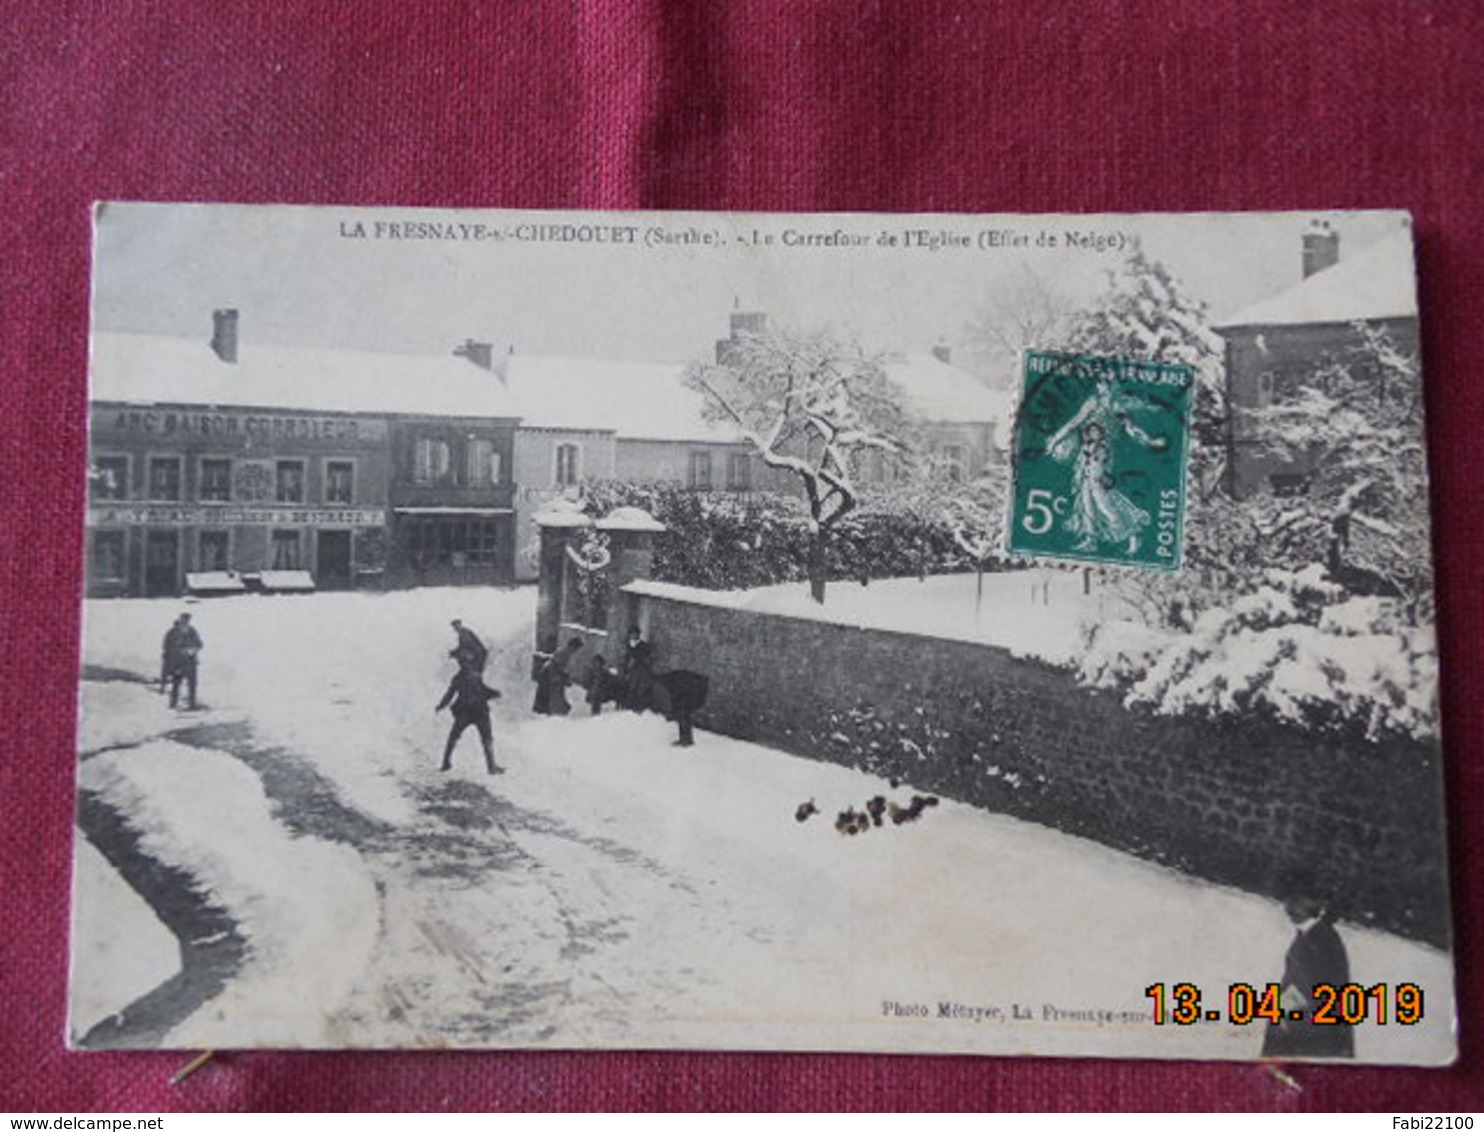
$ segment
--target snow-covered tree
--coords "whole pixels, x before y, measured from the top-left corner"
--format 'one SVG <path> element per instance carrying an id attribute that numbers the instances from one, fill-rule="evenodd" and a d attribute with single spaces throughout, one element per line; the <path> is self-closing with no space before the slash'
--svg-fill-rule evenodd
<path id="1" fill-rule="evenodd" d="M 1077 311 L 1072 303 L 1056 291 L 1028 265 L 1022 264 L 1016 273 L 1000 283 L 966 327 L 965 341 L 969 349 L 1006 368 L 1013 367 L 1021 352 L 1028 349 L 1058 350 L 1066 347 L 1076 321 Z"/>
<path id="2" fill-rule="evenodd" d="M 984 573 L 991 564 L 1002 559 L 1005 549 L 1005 528 L 1009 486 L 1007 465 L 993 462 L 976 478 L 966 482 L 955 479 L 945 461 L 930 455 L 913 462 L 909 479 L 896 489 L 898 506 L 946 529 L 956 550 L 975 567 L 976 575 L 976 619 L 982 603 Z"/>
<path id="3" fill-rule="evenodd" d="M 831 530 L 859 505 L 859 493 L 853 472 L 870 449 L 895 456 L 904 452 L 907 430 L 898 389 L 889 381 L 881 360 L 854 342 L 828 331 L 800 332 L 772 328 L 735 335 L 722 363 L 693 363 L 686 371 L 686 383 L 705 394 L 707 416 L 735 426 L 769 466 L 794 472 L 801 483 L 809 509 L 811 541 L 808 575 L 813 599 L 823 603 L 828 569 L 828 547 Z"/>
<path id="4" fill-rule="evenodd" d="M 1335 581 L 1356 593 L 1382 593 L 1401 598 L 1412 622 L 1428 617 L 1432 583 L 1429 537 L 1428 484 L 1418 359 L 1399 348 L 1381 327 L 1355 323 L 1356 347 L 1339 357 L 1323 359 L 1279 394 L 1271 405 L 1243 410 L 1243 433 L 1269 455 L 1312 469 L 1302 492 L 1282 498 L 1259 497 L 1253 506 L 1265 508 L 1271 517 L 1269 541 L 1279 561 L 1323 563 Z"/>
<path id="5" fill-rule="evenodd" d="M 1349 730 L 1375 742 L 1393 736 L 1425 741 L 1438 733 L 1436 648 L 1431 628 L 1405 625 L 1397 620 L 1397 603 L 1353 595 L 1330 579 L 1322 565 L 1312 564 L 1300 571 L 1270 569 L 1256 590 L 1198 616 L 1188 632 L 1155 631 L 1115 621 L 1093 627 L 1078 663 L 1080 679 L 1093 686 L 1123 691 L 1126 705 L 1142 705 L 1164 715 L 1265 717 L 1317 730 Z"/>
<path id="6" fill-rule="evenodd" d="M 1188 451 L 1184 570 L 1178 574 L 1124 571 L 1111 574 L 1110 583 L 1126 601 L 1143 610 L 1148 624 L 1187 629 L 1196 612 L 1254 587 L 1269 564 L 1263 557 L 1260 530 L 1253 516 L 1224 493 L 1228 432 L 1223 340 L 1211 329 L 1205 304 L 1188 293 L 1168 269 L 1136 248 L 1109 275 L 1108 284 L 1099 298 L 1077 315 L 1061 347 L 1071 352 L 1189 365 L 1195 372 Z"/>
<path id="7" fill-rule="evenodd" d="M 1187 293 L 1182 284 L 1159 262 L 1150 260 L 1136 247 L 1117 270 L 1109 272 L 1109 285 L 1096 302 L 1076 317 L 1066 340 L 1071 352 L 1190 365 L 1197 378 L 1192 402 L 1189 489 L 1198 502 L 1209 498 L 1219 489 L 1227 451 L 1227 412 L 1223 363 L 1224 341 L 1211 329 L 1205 304 Z"/>

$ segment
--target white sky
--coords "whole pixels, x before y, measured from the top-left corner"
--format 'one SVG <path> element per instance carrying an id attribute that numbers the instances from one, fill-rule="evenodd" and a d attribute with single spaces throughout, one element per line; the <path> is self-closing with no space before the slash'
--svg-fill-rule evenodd
<path id="1" fill-rule="evenodd" d="M 407 353 L 443 353 L 469 336 L 523 353 L 680 362 L 709 353 L 714 340 L 725 335 L 735 301 L 801 327 L 828 324 L 853 330 L 874 348 L 916 351 L 940 341 L 960 344 L 967 324 L 1023 264 L 1077 303 L 1091 298 L 1123 256 L 1116 251 L 980 248 L 977 239 L 987 230 L 1059 234 L 1074 230 L 1135 238 L 1220 316 L 1299 281 L 1301 232 L 1313 217 L 1326 217 L 1340 233 L 1342 257 L 1369 245 L 1406 221 L 1398 212 L 1011 217 L 657 213 L 583 214 L 205 205 L 107 205 L 96 230 L 94 328 L 208 338 L 213 307 L 239 308 L 243 339 Z M 711 230 L 727 247 L 622 247 L 567 243 L 420 241 L 345 238 L 341 227 L 375 222 L 602 223 Z M 912 229 L 947 230 L 970 237 L 969 249 L 782 248 L 785 230 L 824 235 L 838 229 L 869 236 Z M 736 236 L 757 227 L 779 240 L 771 249 L 741 247 Z"/>

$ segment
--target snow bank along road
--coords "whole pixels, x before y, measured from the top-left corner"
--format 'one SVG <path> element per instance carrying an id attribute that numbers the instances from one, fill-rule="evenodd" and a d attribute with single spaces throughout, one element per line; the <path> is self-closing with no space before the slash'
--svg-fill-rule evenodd
<path id="1" fill-rule="evenodd" d="M 89 1046 L 655 1046 L 1107 1052 L 1192 1057 L 1254 1057 L 1262 1039 L 1257 1029 L 1153 1027 L 1144 988 L 1153 982 L 1264 983 L 1279 973 L 1290 927 L 1272 902 L 1213 887 L 1058 833 L 946 802 L 910 824 L 844 837 L 833 829 L 834 813 L 881 793 L 906 805 L 912 789 L 702 732 L 692 750 L 672 747 L 673 728 L 651 714 L 537 719 L 525 711 L 534 592 L 526 589 L 229 599 L 192 606 L 203 639 L 200 712 L 173 712 L 151 686 L 161 637 L 181 605 L 166 601 L 90 602 L 84 656 L 72 1018 L 73 1040 Z M 1423 983 L 1430 997 L 1422 1030 L 1364 1030 L 1361 1057 L 1409 1060 L 1419 1040 L 1444 1040 L 1452 1012 L 1447 957 L 1381 934 L 1346 930 L 1356 980 Z M 452 671 L 453 617 L 462 617 L 493 646 L 488 681 L 506 692 L 495 711 L 497 756 L 510 772 L 487 778 L 472 731 L 464 736 L 450 775 L 436 770 L 449 717 L 432 711 Z M 799 823 L 794 810 L 813 797 L 822 814 Z"/>

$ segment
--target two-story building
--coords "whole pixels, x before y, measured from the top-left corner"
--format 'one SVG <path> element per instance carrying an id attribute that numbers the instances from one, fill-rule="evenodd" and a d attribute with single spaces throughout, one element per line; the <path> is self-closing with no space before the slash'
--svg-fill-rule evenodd
<path id="1" fill-rule="evenodd" d="M 1326 369 L 1368 365 L 1366 331 L 1379 331 L 1401 352 L 1416 357 L 1419 339 L 1411 233 L 1404 229 L 1342 259 L 1339 236 L 1325 221 L 1315 221 L 1301 235 L 1302 280 L 1297 284 L 1225 318 L 1213 328 L 1225 339 L 1225 369 L 1229 416 L 1228 485 L 1237 498 L 1265 489 L 1280 493 L 1302 491 L 1314 469 L 1314 458 L 1300 451 L 1281 458 L 1258 442 L 1249 410 L 1261 409 L 1285 398 L 1307 383 L 1322 381 Z"/>
<path id="2" fill-rule="evenodd" d="M 679 484 L 693 489 L 737 491 L 774 490 L 786 484 L 775 470 L 768 468 L 735 428 L 705 418 L 703 396 L 683 384 L 684 365 L 607 360 L 511 355 L 496 364 L 522 417 L 515 439 L 516 510 L 521 548 L 516 559 L 519 577 L 535 577 L 534 549 L 537 532 L 531 518 L 546 501 L 575 490 L 584 479 Z"/>
<path id="3" fill-rule="evenodd" d="M 514 544 L 512 462 L 515 421 L 504 386 L 457 359 L 407 357 L 351 351 L 238 343 L 236 311 L 218 311 L 211 341 L 129 334 L 96 334 L 91 364 L 89 508 L 87 514 L 88 594 L 162 596 L 189 590 L 316 588 L 509 580 L 513 572 Z"/>

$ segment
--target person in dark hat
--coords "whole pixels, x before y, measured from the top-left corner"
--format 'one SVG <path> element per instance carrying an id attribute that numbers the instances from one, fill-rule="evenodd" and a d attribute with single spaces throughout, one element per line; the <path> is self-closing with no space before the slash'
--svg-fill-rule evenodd
<path id="1" fill-rule="evenodd" d="M 1315 986 L 1329 983 L 1337 993 L 1351 980 L 1347 951 L 1335 925 L 1334 916 L 1319 898 L 1296 892 L 1285 899 L 1285 911 L 1297 932 L 1287 951 L 1281 981 L 1283 1019 L 1278 1024 L 1270 1024 L 1263 1042 L 1262 1057 L 1275 1059 L 1354 1058 L 1354 1029 L 1335 1012 L 1332 1023 L 1314 1023 L 1313 1018 L 1316 1007 Z"/>
<path id="2" fill-rule="evenodd" d="M 169 682 L 169 707 L 177 707 L 182 682 L 187 685 L 189 710 L 196 710 L 197 704 L 199 654 L 203 647 L 202 639 L 192 624 L 190 613 L 181 613 L 165 635 L 162 644 L 162 684 Z"/>
<path id="3" fill-rule="evenodd" d="M 488 651 L 485 645 L 475 633 L 464 625 L 460 619 L 455 619 L 450 623 L 457 636 L 457 645 L 448 655 L 454 658 L 461 668 L 466 668 L 478 673 L 483 673 L 487 663 Z"/>
<path id="4" fill-rule="evenodd" d="M 629 710 L 642 713 L 650 707 L 654 677 L 654 659 L 652 645 L 643 639 L 640 628 L 635 625 L 630 627 L 619 667 L 619 676 L 621 684 L 620 706 Z"/>
<path id="5" fill-rule="evenodd" d="M 536 697 L 533 710 L 539 714 L 566 715 L 570 713 L 571 707 L 565 690 L 572 681 L 572 666 L 574 659 L 585 643 L 581 637 L 572 637 L 542 664 L 538 677 Z"/>
<path id="6" fill-rule="evenodd" d="M 435 713 L 451 705 L 452 723 L 444 749 L 441 770 L 450 771 L 453 751 L 462 733 L 471 726 L 476 729 L 480 738 L 487 770 L 490 775 L 503 773 L 503 768 L 496 764 L 493 753 L 492 730 L 489 701 L 500 696 L 498 691 L 485 685 L 478 671 L 471 667 L 461 665 L 435 709 Z"/>

